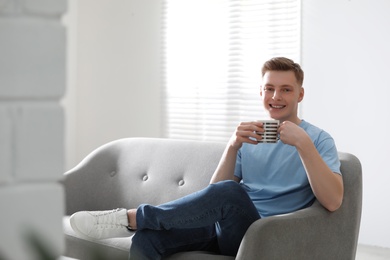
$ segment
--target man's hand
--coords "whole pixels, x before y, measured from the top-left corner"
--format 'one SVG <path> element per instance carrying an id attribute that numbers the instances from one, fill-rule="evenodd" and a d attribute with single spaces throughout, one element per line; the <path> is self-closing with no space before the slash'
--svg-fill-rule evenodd
<path id="1" fill-rule="evenodd" d="M 243 143 L 257 144 L 258 142 L 255 140 L 259 140 L 263 137 L 255 132 L 264 133 L 263 123 L 259 122 L 241 122 L 237 127 L 235 131 L 231 137 L 220 160 L 219 164 L 210 181 L 210 183 L 215 183 L 222 180 L 234 180 L 238 182 L 241 180 L 234 176 L 234 170 L 238 151 L 242 146 Z"/>
<path id="2" fill-rule="evenodd" d="M 289 121 L 284 121 L 284 122 L 280 124 L 278 131 L 280 140 L 284 143 L 287 144 L 291 145 L 296 147 L 300 145 L 302 141 L 306 141 L 310 138 L 303 128 L 300 127 L 294 123 Z"/>
<path id="3" fill-rule="evenodd" d="M 252 122 L 241 122 L 237 127 L 235 131 L 229 141 L 229 145 L 237 150 L 239 150 L 241 147 L 243 143 L 258 144 L 257 140 L 261 140 L 262 137 L 263 136 L 257 133 L 264 133 L 263 123 L 261 122 L 254 121 Z"/>

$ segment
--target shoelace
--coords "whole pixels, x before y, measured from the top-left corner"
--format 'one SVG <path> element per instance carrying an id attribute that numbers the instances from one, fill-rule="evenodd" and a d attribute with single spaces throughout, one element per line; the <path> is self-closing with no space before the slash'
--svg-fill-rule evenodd
<path id="1" fill-rule="evenodd" d="M 116 216 L 117 216 L 115 213 L 121 210 L 119 209 L 115 209 L 113 210 L 102 212 L 100 212 L 95 215 L 97 221 L 96 225 L 101 226 L 110 227 L 114 228 L 115 227 L 121 227 L 123 226 L 119 223 L 118 222 Z"/>

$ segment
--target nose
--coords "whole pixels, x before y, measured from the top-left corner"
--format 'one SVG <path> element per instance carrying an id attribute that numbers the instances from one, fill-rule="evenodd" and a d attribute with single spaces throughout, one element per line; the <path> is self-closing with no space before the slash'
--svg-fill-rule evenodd
<path id="1" fill-rule="evenodd" d="M 274 99 L 272 100 L 281 100 L 282 98 L 281 91 L 277 90 L 275 90 L 272 98 Z"/>

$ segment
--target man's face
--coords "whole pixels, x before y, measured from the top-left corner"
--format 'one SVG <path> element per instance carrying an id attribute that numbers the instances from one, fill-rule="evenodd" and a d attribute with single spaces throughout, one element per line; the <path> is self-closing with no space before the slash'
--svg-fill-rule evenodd
<path id="1" fill-rule="evenodd" d="M 268 111 L 270 117 L 274 119 L 280 120 L 282 122 L 287 120 L 298 124 L 300 120 L 297 115 L 298 107 L 298 103 L 302 101 L 304 94 L 304 89 L 300 87 L 295 77 L 294 72 L 290 71 L 269 71 L 264 74 L 263 78 L 262 83 L 260 94 L 263 100 L 263 104 L 266 111 Z"/>

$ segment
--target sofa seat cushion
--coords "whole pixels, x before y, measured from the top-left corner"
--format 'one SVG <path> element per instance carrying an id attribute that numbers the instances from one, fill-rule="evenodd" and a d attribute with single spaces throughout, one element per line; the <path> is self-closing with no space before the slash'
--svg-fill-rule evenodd
<path id="1" fill-rule="evenodd" d="M 129 255 L 129 250 L 131 243 L 131 233 L 129 233 L 129 237 L 121 238 L 113 238 L 94 241 L 85 240 L 77 235 L 73 230 L 70 225 L 69 216 L 65 216 L 63 219 L 63 226 L 65 238 L 66 248 L 66 255 L 70 257 L 74 257 L 80 259 L 125 259 L 127 260 Z"/>
<path id="2" fill-rule="evenodd" d="M 94 241 L 90 240 L 86 240 L 80 237 L 75 233 L 70 225 L 69 216 L 65 216 L 63 219 L 63 223 L 66 247 L 66 256 L 73 257 L 83 260 L 91 259 L 111 259 L 120 260 L 129 258 L 129 252 L 131 244 L 131 237 L 133 232 L 129 233 L 129 237 L 113 238 L 98 240 Z M 202 259 L 211 259 L 215 260 L 220 259 L 231 260 L 235 258 L 230 256 L 217 255 L 208 252 L 196 251 L 184 252 L 176 254 L 164 259 L 172 260 L 177 259 L 195 260 Z M 67 250 L 71 248 L 73 250 Z"/>
<path id="3" fill-rule="evenodd" d="M 73 257 L 83 260 L 94 259 L 104 259 L 127 260 L 129 255 L 129 251 L 131 244 L 131 237 L 133 232 L 129 233 L 129 237 L 121 238 L 113 238 L 94 241 L 90 240 L 86 240 L 78 236 L 73 230 L 70 225 L 70 216 L 65 216 L 63 219 L 63 226 L 66 244 L 66 256 Z M 164 259 L 169 260 L 181 259 L 192 260 L 204 259 L 223 260 L 231 260 L 235 258 L 221 255 L 216 255 L 212 253 L 199 251 L 193 251 L 191 252 L 184 252 L 176 254 Z"/>

